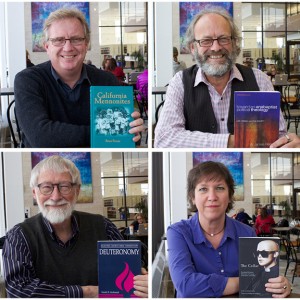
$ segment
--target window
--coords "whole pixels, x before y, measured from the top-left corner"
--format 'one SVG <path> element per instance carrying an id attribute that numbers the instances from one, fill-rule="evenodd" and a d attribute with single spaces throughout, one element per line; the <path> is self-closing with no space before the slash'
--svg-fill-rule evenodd
<path id="1" fill-rule="evenodd" d="M 134 219 L 135 214 L 139 212 L 138 207 L 144 209 L 143 213 L 147 216 L 148 198 L 148 154 L 135 152 L 125 153 L 101 153 L 101 187 L 104 209 L 103 214 L 114 222 L 117 227 L 127 227 Z"/>
<path id="2" fill-rule="evenodd" d="M 106 58 L 112 57 L 116 59 L 119 66 L 129 70 L 138 68 L 141 69 L 146 66 L 148 52 L 147 49 L 147 34 L 148 30 L 147 19 L 147 2 L 101 2 L 99 5 L 99 26 L 100 60 L 102 61 Z"/>

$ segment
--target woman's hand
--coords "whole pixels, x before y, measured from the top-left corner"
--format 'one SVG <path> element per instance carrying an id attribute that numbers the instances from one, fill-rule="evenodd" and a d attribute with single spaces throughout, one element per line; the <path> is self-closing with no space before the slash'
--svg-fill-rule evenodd
<path id="1" fill-rule="evenodd" d="M 144 122 L 142 118 L 140 118 L 140 113 L 136 111 L 134 111 L 131 115 L 134 120 L 128 125 L 132 128 L 128 131 L 130 132 L 128 133 L 135 134 L 135 136 L 133 139 L 134 142 L 138 142 L 139 141 L 141 137 L 140 132 L 143 132 L 144 130 L 145 129 L 143 124 Z"/>
<path id="2" fill-rule="evenodd" d="M 134 277 L 134 287 L 135 289 L 134 294 L 139 297 L 142 298 L 148 298 L 148 273 L 143 267 L 142 269 L 142 275 L 138 275 Z"/>
<path id="3" fill-rule="evenodd" d="M 284 298 L 290 295 L 290 294 L 292 290 L 291 285 L 286 277 L 282 276 L 280 276 L 276 278 L 271 278 L 267 281 L 269 282 L 265 284 L 266 290 L 268 292 L 272 293 L 272 297 L 277 298 Z"/>

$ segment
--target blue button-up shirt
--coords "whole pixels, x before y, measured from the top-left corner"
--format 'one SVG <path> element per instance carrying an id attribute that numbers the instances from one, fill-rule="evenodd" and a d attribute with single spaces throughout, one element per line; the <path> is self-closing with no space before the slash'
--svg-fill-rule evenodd
<path id="1" fill-rule="evenodd" d="M 239 277 L 239 271 L 238 258 L 239 256 L 239 237 L 251 237 L 256 236 L 254 230 L 250 227 L 226 216 L 226 224 L 223 237 L 218 248 L 214 249 L 210 242 L 206 239 L 199 225 L 198 214 L 197 212 L 190 220 L 183 220 L 170 226 L 167 231 L 168 253 L 170 273 L 177 293 L 177 298 L 215 297 L 221 297 L 226 286 L 229 277 Z"/>

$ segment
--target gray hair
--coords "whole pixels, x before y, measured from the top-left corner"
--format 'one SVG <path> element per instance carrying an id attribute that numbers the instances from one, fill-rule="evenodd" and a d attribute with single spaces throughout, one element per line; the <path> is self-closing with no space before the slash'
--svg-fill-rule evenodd
<path id="1" fill-rule="evenodd" d="M 31 173 L 30 183 L 30 187 L 33 188 L 38 184 L 38 178 L 41 173 L 46 171 L 51 170 L 58 173 L 69 172 L 71 176 L 72 180 L 72 182 L 78 184 L 76 185 L 81 185 L 81 180 L 80 173 L 78 169 L 74 163 L 70 160 L 62 157 L 58 155 L 55 155 L 48 157 L 39 162 L 32 170 Z"/>
<path id="2" fill-rule="evenodd" d="M 91 42 L 90 41 L 90 30 L 87 22 L 84 15 L 80 10 L 73 8 L 61 8 L 51 13 L 46 20 L 45 20 L 43 29 L 45 41 L 48 41 L 49 36 L 48 35 L 48 31 L 53 22 L 65 19 L 70 19 L 74 18 L 79 20 L 83 27 L 85 38 L 87 43 Z"/>
<path id="3" fill-rule="evenodd" d="M 231 35 L 232 39 L 236 41 L 236 48 L 237 54 L 238 56 L 241 50 L 240 46 L 241 36 L 240 32 L 238 28 L 233 21 L 233 19 L 230 15 L 227 10 L 219 6 L 206 6 L 204 10 L 203 10 L 198 14 L 194 17 L 187 30 L 185 36 L 185 40 L 186 46 L 190 51 L 190 48 L 191 44 L 195 42 L 195 36 L 194 29 L 196 24 L 200 18 L 207 14 L 217 14 L 221 16 L 227 20 L 230 26 L 231 30 Z"/>

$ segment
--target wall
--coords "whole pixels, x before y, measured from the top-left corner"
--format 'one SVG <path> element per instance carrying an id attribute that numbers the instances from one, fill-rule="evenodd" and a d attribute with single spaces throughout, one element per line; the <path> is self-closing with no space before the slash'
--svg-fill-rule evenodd
<path id="1" fill-rule="evenodd" d="M 93 63 L 95 65 L 99 68 L 101 64 L 100 59 L 99 30 L 98 29 L 98 2 L 90 2 L 90 16 L 91 38 L 91 49 L 87 52 L 86 59 L 90 59 Z M 46 52 L 32 52 L 32 30 L 31 7 L 31 2 L 24 2 L 25 14 L 25 32 L 26 48 L 29 52 L 31 61 L 35 64 L 38 64 L 47 61 L 48 59 Z"/>
<path id="2" fill-rule="evenodd" d="M 179 4 L 178 2 L 174 2 L 172 7 L 173 13 L 173 26 L 172 24 L 173 30 L 173 46 L 177 47 L 177 49 L 180 49 L 179 36 L 179 21 L 180 23 L 179 16 Z M 234 20 L 239 29 L 240 27 L 241 29 L 241 3 L 237 3 L 235 2 L 233 3 L 234 7 L 233 6 L 234 14 Z M 186 63 L 187 67 L 189 67 L 195 64 L 190 54 L 179 54 L 179 55 L 178 59 L 183 61 Z M 242 59 L 241 55 L 240 55 L 237 60 L 238 63 L 242 63 Z"/>
<path id="3" fill-rule="evenodd" d="M 92 213 L 104 214 L 103 213 L 104 208 L 101 193 L 101 176 L 100 153 L 91 152 L 91 166 L 92 172 L 93 194 L 93 203 L 86 203 L 88 204 L 81 203 L 76 204 L 76 210 Z M 31 152 L 23 152 L 22 155 L 23 180 L 24 198 L 25 208 L 30 208 L 30 215 L 32 216 L 38 213 L 38 207 L 33 205 L 32 191 L 29 186 L 31 167 Z"/>

